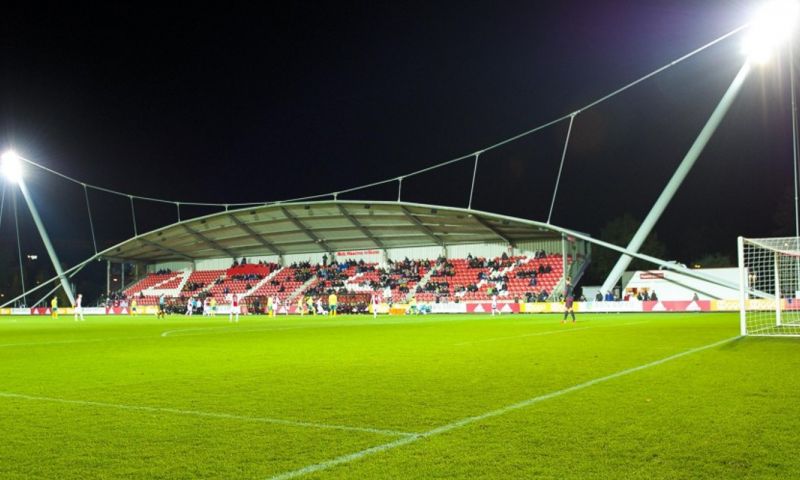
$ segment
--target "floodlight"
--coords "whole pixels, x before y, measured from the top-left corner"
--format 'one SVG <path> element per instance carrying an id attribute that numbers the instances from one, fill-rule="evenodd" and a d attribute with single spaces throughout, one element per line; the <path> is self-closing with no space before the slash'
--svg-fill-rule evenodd
<path id="1" fill-rule="evenodd" d="M 765 4 L 757 13 L 744 40 L 743 51 L 751 61 L 762 64 L 768 61 L 779 46 L 787 41 L 793 34 L 800 10 L 797 0 L 774 0 Z"/>
<path id="2" fill-rule="evenodd" d="M 18 183 L 22 178 L 22 167 L 18 155 L 13 150 L 9 150 L 2 155 L 0 169 L 5 177 L 14 183 Z"/>

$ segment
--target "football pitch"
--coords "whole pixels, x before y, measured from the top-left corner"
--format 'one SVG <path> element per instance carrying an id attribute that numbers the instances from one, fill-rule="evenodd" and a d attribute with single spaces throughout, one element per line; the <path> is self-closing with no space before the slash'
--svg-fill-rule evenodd
<path id="1" fill-rule="evenodd" d="M 738 314 L 579 314 L 577 323 L 561 324 L 558 315 L 438 316 L 244 317 L 234 326 L 224 317 L 87 317 L 85 322 L 74 322 L 71 317 L 0 317 L 0 478 L 173 478 L 312 479 L 357 478 L 561 478 L 800 478 L 800 462 L 794 449 L 800 436 L 800 338 L 738 338 Z"/>

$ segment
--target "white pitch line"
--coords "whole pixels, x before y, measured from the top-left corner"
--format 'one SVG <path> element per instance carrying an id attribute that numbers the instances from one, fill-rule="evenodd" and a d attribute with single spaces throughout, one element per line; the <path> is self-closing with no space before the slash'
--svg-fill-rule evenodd
<path id="1" fill-rule="evenodd" d="M 351 324 L 353 325 L 339 323 L 327 324 L 316 323 L 291 326 L 267 326 L 265 325 L 252 327 L 223 326 L 215 327 L 184 328 L 182 329 L 168 330 L 161 333 L 161 337 L 173 337 L 196 336 L 220 334 L 261 332 L 270 331 L 278 331 L 293 330 L 354 327 L 382 325 L 384 324 Z"/>
<path id="2" fill-rule="evenodd" d="M 314 464 L 295 470 L 286 472 L 273 476 L 268 480 L 285 480 L 302 476 L 358 460 L 368 456 L 383 452 L 416 442 L 416 441 L 438 435 L 517 410 L 557 397 L 580 390 L 633 373 L 663 364 L 676 359 L 725 344 L 742 337 L 736 336 L 703 346 L 694 348 L 645 364 L 620 371 L 559 390 L 535 397 L 475 416 L 467 417 L 422 433 L 401 438 L 397 440 Z"/>
<path id="3" fill-rule="evenodd" d="M 598 324 L 594 324 L 591 326 L 572 328 L 567 328 L 555 330 L 551 330 L 513 336 L 498 337 L 494 337 L 486 339 L 481 339 L 472 341 L 456 343 L 455 346 L 469 345 L 471 344 L 489 342 L 503 340 L 529 337 L 564 333 L 595 328 L 607 328 L 641 324 L 650 322 L 646 320 L 644 321 L 638 321 L 619 324 L 602 325 Z"/>
<path id="4" fill-rule="evenodd" d="M 513 336 L 495 337 L 465 342 L 456 343 L 454 345 L 458 346 L 489 342 L 512 339 L 557 334 L 589 329 L 594 327 L 587 326 L 587 327 L 570 328 L 568 329 L 550 330 Z"/>
<path id="5" fill-rule="evenodd" d="M 605 325 L 603 326 L 609 327 L 620 326 L 635 325 L 648 323 L 651 321 L 649 320 L 640 321 L 636 321 L 630 322 L 614 325 Z"/>
<path id="6" fill-rule="evenodd" d="M 242 333 L 277 330 L 311 329 L 324 328 L 350 328 L 384 326 L 401 326 L 435 324 L 448 322 L 489 321 L 485 318 L 474 318 L 453 320 L 444 315 L 434 318 L 433 314 L 423 318 L 405 318 L 393 321 L 386 317 L 375 321 L 367 321 L 356 323 L 352 323 L 348 321 L 329 321 L 282 327 L 274 326 L 266 328 L 255 328 L 239 327 L 235 325 L 229 325 L 189 328 L 183 328 L 165 331 L 161 333 L 161 337 L 190 336 L 196 336 L 210 334 Z M 529 319 L 517 319 L 521 322 L 529 322 L 535 320 Z M 181 332 L 191 332 L 184 335 L 173 335 Z M 291 316 L 287 320 L 292 321 Z M 279 319 L 284 319 L 283 315 Z"/>
<path id="7" fill-rule="evenodd" d="M 102 338 L 82 339 L 66 340 L 42 342 L 34 342 L 14 343 L 0 344 L 0 348 L 2 348 L 36 346 L 43 346 L 67 344 L 88 343 L 92 343 L 122 340 L 145 339 L 153 339 L 153 336 L 134 336 L 130 337 L 120 337 Z"/>
<path id="8" fill-rule="evenodd" d="M 256 332 L 293 330 L 354 327 L 382 325 L 384 324 L 357 324 L 335 323 L 311 323 L 309 324 L 280 326 L 251 324 L 250 326 L 244 326 L 240 327 L 236 325 L 190 328 L 184 328 L 165 331 L 161 333 L 161 337 L 172 337 L 195 336 L 235 333 L 247 333 Z"/>
<path id="9" fill-rule="evenodd" d="M 224 419 L 283 425 L 288 426 L 363 432 L 392 436 L 399 436 L 408 437 L 417 435 L 415 433 L 373 428 L 331 424 L 296 421 L 264 417 L 256 417 L 231 414 L 177 409 L 173 408 L 118 404 L 101 402 L 28 395 L 10 392 L 0 392 L 0 398 L 18 399 L 97 407 L 156 413 L 166 413 L 182 415 Z"/>
<path id="10" fill-rule="evenodd" d="M 161 333 L 160 337 L 170 337 L 195 336 L 219 333 L 223 334 L 230 333 L 243 333 L 267 331 L 272 331 L 291 330 L 308 328 L 304 326 L 286 326 L 282 327 L 274 326 L 271 327 L 251 328 L 246 327 L 242 328 L 238 328 L 235 326 L 224 326 L 220 327 L 209 327 L 191 328 L 168 330 Z M 190 332 L 188 333 L 181 333 L 183 332 Z"/>

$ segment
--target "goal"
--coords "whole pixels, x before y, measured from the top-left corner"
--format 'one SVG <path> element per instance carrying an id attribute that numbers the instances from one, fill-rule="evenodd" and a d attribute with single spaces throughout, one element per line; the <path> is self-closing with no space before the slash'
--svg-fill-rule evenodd
<path id="1" fill-rule="evenodd" d="M 740 318 L 742 335 L 781 336 L 800 336 L 800 238 L 795 237 L 753 239 L 738 237 L 738 249 L 740 284 Z"/>

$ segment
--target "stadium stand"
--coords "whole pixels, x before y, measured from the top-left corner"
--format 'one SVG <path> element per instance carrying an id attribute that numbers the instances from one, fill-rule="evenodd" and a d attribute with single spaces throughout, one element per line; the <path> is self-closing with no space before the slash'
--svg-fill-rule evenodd
<path id="1" fill-rule="evenodd" d="M 233 266 L 227 270 L 215 280 L 213 285 L 208 289 L 208 293 L 216 298 L 218 302 L 223 301 L 226 295 L 231 294 L 238 294 L 243 295 L 254 289 L 252 288 L 274 271 L 281 267 L 276 264 L 260 264 L 246 264 Z"/>
<path id="2" fill-rule="evenodd" d="M 191 274 L 191 272 L 181 272 L 181 275 L 176 276 L 171 278 L 167 281 L 155 287 L 151 287 L 154 289 L 163 290 L 173 290 L 177 289 L 180 290 L 185 282 Z"/>
<path id="3" fill-rule="evenodd" d="M 139 294 L 144 290 L 149 289 L 160 288 L 162 285 L 175 280 L 180 280 L 182 277 L 184 272 L 167 272 L 165 273 L 160 273 L 150 274 L 124 291 L 125 297 L 131 297 Z"/>
<path id="4" fill-rule="evenodd" d="M 185 285 L 181 294 L 181 296 L 202 295 L 212 288 L 218 280 L 223 281 L 227 270 L 201 270 L 192 272 Z"/>
<path id="5" fill-rule="evenodd" d="M 310 273 L 311 266 L 305 267 L 300 267 L 296 266 L 290 267 L 285 267 L 279 270 L 275 276 L 253 291 L 249 296 L 256 297 L 272 297 L 277 296 L 283 301 L 291 295 L 304 284 L 307 278 L 304 280 L 307 268 Z"/>
<path id="6" fill-rule="evenodd" d="M 238 265 L 226 269 L 160 273 L 150 274 L 125 291 L 126 296 L 138 296 L 140 305 L 156 304 L 158 295 L 151 295 L 180 287 L 175 296 L 186 297 L 215 297 L 218 302 L 225 302 L 229 294 L 240 294 L 250 299 L 277 297 L 283 302 L 292 301 L 300 295 L 325 298 L 331 291 L 363 293 L 391 290 L 391 302 L 402 303 L 414 296 L 420 302 L 486 301 L 496 293 L 505 300 L 544 301 L 561 288 L 563 267 L 561 255 L 505 256 L 488 259 L 469 256 L 465 258 L 409 259 L 390 261 L 384 266 L 373 263 L 351 261 L 329 264 L 294 263 L 286 267 L 265 263 Z M 570 263 L 574 260 L 569 256 L 566 261 Z"/>

